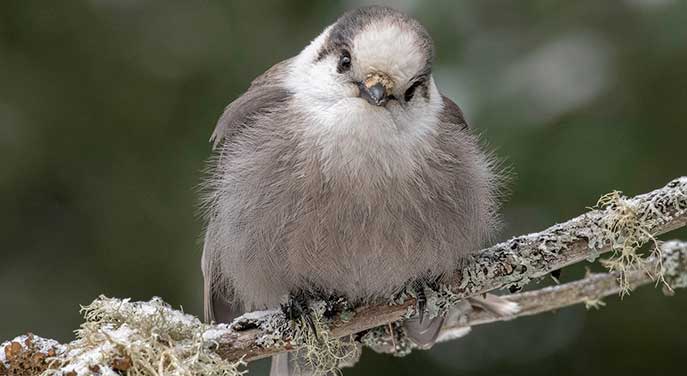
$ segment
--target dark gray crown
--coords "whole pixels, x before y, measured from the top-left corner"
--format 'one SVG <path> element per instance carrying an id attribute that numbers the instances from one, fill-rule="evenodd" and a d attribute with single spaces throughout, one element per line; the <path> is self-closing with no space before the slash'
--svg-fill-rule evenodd
<path id="1" fill-rule="evenodd" d="M 426 66 L 419 74 L 426 74 L 430 72 L 434 54 L 433 47 L 433 42 L 427 30 L 416 20 L 403 13 L 389 7 L 377 6 L 370 6 L 348 11 L 341 16 L 332 27 L 327 39 L 318 54 L 317 60 L 321 60 L 330 54 L 338 54 L 344 49 L 350 51 L 352 42 L 356 35 L 372 23 L 390 19 L 395 23 L 402 27 L 406 27 L 411 30 L 416 34 L 420 49 L 425 52 L 426 60 Z"/>

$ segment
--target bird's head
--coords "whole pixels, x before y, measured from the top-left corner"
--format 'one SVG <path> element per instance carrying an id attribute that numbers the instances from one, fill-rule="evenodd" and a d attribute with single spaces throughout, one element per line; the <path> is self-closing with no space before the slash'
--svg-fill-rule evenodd
<path id="1" fill-rule="evenodd" d="M 375 126 L 374 122 L 398 129 L 408 122 L 420 126 L 432 117 L 436 118 L 441 100 L 432 78 L 431 69 L 433 54 L 433 43 L 428 33 L 420 23 L 402 13 L 386 7 L 366 7 L 347 12 L 331 25 L 302 52 L 296 58 L 287 79 L 287 86 L 300 100 L 302 104 L 325 119 L 338 120 L 353 119 L 360 126 Z"/>

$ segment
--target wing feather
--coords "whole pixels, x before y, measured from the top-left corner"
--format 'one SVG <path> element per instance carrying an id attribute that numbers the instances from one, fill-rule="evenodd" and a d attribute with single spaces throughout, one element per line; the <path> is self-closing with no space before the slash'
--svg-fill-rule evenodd
<path id="1" fill-rule="evenodd" d="M 288 71 L 289 66 L 292 59 L 288 59 L 277 64 L 255 79 L 245 93 L 231 103 L 226 107 L 215 128 L 210 139 L 213 144 L 213 148 L 216 148 L 223 140 L 230 139 L 246 127 L 249 127 L 256 116 L 268 112 L 282 103 L 288 100 L 291 95 L 289 91 L 284 87 L 283 82 L 284 78 Z"/>
<path id="2" fill-rule="evenodd" d="M 253 81 L 246 92 L 227 106 L 217 124 L 210 140 L 215 148 L 222 142 L 230 140 L 244 129 L 251 126 L 257 117 L 278 108 L 289 99 L 291 94 L 285 89 L 283 82 L 292 59 L 288 59 L 275 65 Z M 219 230 L 211 218 L 206 233 L 201 264 L 204 280 L 204 301 L 205 321 L 230 322 L 237 316 L 241 314 L 242 308 L 231 301 L 231 291 L 226 291 L 219 266 L 220 248 L 213 241 L 213 233 Z"/>
<path id="3" fill-rule="evenodd" d="M 462 111 L 458 105 L 454 101 L 443 95 L 442 96 L 444 106 L 443 110 L 440 115 L 440 120 L 445 123 L 452 124 L 458 126 L 462 129 L 468 129 L 469 127 L 465 119 Z"/>

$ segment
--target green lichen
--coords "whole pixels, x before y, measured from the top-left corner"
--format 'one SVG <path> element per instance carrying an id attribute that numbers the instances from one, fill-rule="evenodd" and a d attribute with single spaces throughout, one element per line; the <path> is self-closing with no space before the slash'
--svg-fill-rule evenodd
<path id="1" fill-rule="evenodd" d="M 355 311 L 349 310 L 347 310 L 340 313 L 339 317 L 342 322 L 348 322 L 352 320 L 355 316 Z"/>

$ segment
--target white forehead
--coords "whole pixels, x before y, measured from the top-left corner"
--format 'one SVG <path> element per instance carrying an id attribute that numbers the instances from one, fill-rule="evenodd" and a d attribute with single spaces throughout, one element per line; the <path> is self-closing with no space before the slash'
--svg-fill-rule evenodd
<path id="1" fill-rule="evenodd" d="M 354 62 L 353 66 L 357 69 L 359 74 L 365 74 L 372 71 L 382 71 L 389 75 L 401 85 L 406 83 L 425 67 L 427 57 L 416 32 L 406 25 L 400 25 L 392 19 L 387 19 L 369 24 L 355 36 L 352 42 L 352 57 Z"/>

